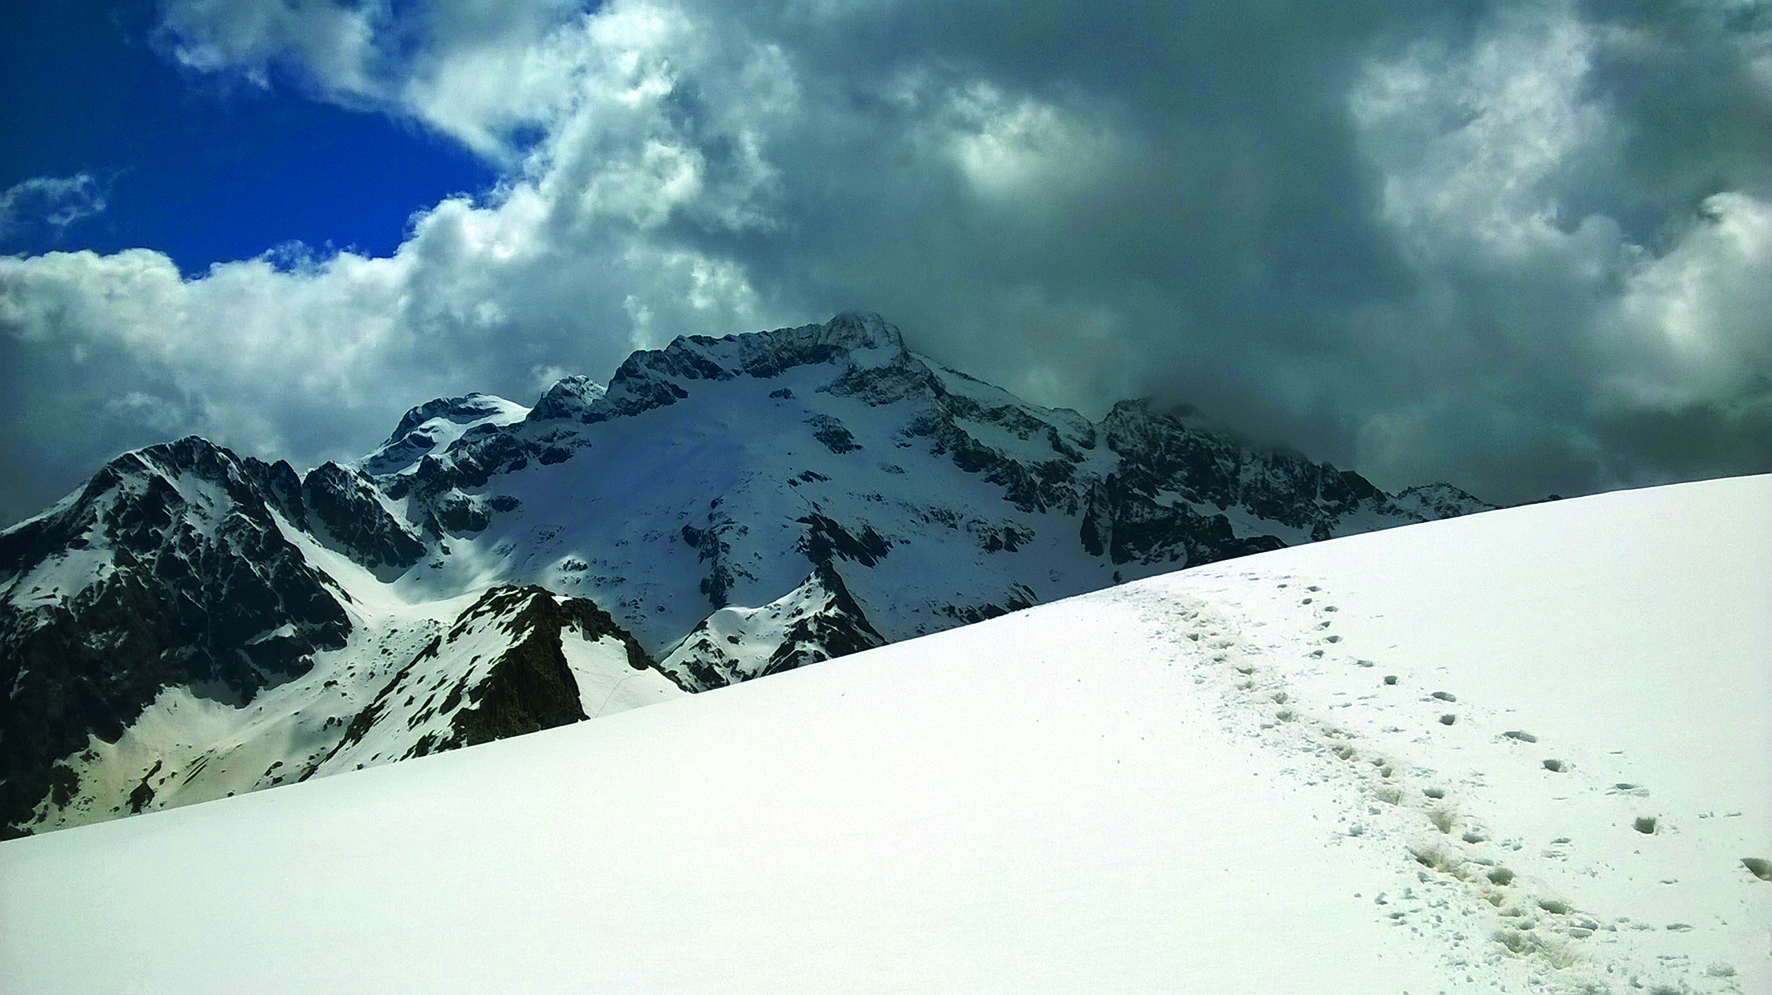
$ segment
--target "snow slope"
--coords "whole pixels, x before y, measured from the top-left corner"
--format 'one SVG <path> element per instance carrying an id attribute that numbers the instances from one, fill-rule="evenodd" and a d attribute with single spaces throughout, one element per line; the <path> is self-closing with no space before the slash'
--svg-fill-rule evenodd
<path id="1" fill-rule="evenodd" d="M 1623 492 L 1420 525 L 1207 565 L 590 722 L 291 787 L 0 844 L 0 989 L 9 992 L 463 991 L 1772 992 L 1772 885 L 1742 859 L 1772 860 L 1772 660 L 1772 476 Z"/>

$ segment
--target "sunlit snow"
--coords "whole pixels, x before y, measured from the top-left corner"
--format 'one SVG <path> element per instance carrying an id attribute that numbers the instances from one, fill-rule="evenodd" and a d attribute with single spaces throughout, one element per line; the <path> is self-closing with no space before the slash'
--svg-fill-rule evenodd
<path id="1" fill-rule="evenodd" d="M 1178 572 L 755 681 L 518 738 L 266 792 L 0 844 L 0 989 L 30 993 L 363 991 L 1772 992 L 1772 882 L 1763 879 L 1772 856 L 1772 658 L 1772 476 L 1601 495 L 1358 536 Z"/>

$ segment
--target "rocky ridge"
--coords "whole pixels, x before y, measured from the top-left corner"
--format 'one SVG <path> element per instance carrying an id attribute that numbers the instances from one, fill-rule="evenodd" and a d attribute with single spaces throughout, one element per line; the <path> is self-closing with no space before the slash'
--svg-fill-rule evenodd
<path id="1" fill-rule="evenodd" d="M 693 336 L 629 357 L 605 386 L 579 376 L 556 382 L 531 409 L 483 394 L 438 400 L 412 409 L 378 450 L 350 465 L 328 463 L 307 473 L 235 455 L 195 437 L 123 455 L 47 513 L 0 533 L 0 681 L 13 690 L 0 710 L 0 821 L 13 833 L 89 821 L 459 746 L 747 679 L 1151 574 L 1285 545 L 1487 509 L 1487 505 L 1443 483 L 1390 496 L 1357 475 L 1289 453 L 1249 448 L 1187 411 L 1125 401 L 1097 423 L 1068 410 L 1042 408 L 910 352 L 894 327 L 873 315 L 843 314 L 821 325 L 718 338 Z"/>

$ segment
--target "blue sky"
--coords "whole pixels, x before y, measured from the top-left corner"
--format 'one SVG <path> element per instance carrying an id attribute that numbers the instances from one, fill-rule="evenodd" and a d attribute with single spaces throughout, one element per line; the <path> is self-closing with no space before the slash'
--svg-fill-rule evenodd
<path id="1" fill-rule="evenodd" d="M 303 468 L 368 452 L 412 404 L 478 389 L 528 403 L 562 373 L 607 377 L 627 354 L 686 333 L 719 334 L 824 320 L 841 309 L 875 310 L 902 328 L 914 349 L 1036 401 L 1102 415 L 1117 399 L 1148 394 L 1190 402 L 1243 431 L 1360 472 L 1390 489 L 1443 479 L 1498 502 L 1772 469 L 1772 1 L 1502 0 L 1082 5 L 1071 0 L 758 3 L 753 0 L 137 0 L 116 4 L 32 5 L 11 13 L 0 56 L 0 524 L 37 512 L 121 451 L 190 433 Z"/>
<path id="2" fill-rule="evenodd" d="M 453 193 L 485 191 L 497 178 L 496 170 L 459 144 L 412 122 L 304 97 L 298 81 L 280 79 L 267 89 L 239 79 L 201 75 L 169 61 L 155 35 L 157 7 L 140 3 L 79 2 L 17 5 L 0 42 L 0 190 L 34 177 L 92 176 L 104 193 L 104 211 L 63 228 L 41 223 L 26 224 L 0 241 L 0 251 L 31 254 L 84 248 L 103 253 L 142 246 L 164 252 L 189 276 L 216 262 L 250 258 L 289 241 L 387 256 L 402 242 L 410 215 Z"/>

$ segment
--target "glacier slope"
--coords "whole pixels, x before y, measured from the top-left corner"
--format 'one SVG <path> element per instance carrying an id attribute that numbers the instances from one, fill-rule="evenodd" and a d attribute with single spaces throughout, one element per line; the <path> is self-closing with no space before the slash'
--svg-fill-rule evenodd
<path id="1" fill-rule="evenodd" d="M 1766 709 L 1772 617 L 1772 476 L 1609 494 L 1348 538 L 1191 569 L 587 723 L 262 793 L 0 844 L 0 989 L 7 991 L 964 991 L 1749 992 L 1772 990 L 1772 888 L 1742 858 L 1772 858 L 1772 717 Z"/>

